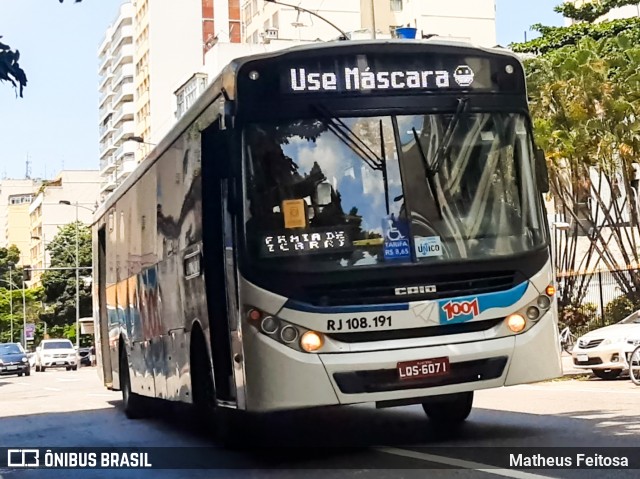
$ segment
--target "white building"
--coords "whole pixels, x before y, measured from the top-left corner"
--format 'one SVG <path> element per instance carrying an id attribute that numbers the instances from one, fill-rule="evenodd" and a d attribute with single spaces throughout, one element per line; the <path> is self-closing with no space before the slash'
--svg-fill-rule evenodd
<path id="1" fill-rule="evenodd" d="M 30 263 L 33 268 L 47 268 L 50 264 L 50 258 L 45 246 L 57 235 L 60 227 L 74 222 L 77 215 L 79 221 L 87 224 L 91 223 L 92 217 L 100 198 L 101 172 L 97 170 L 64 170 L 53 180 L 45 182 L 29 206 L 30 233 Z M 32 275 L 33 284 L 37 284 L 43 271 L 35 271 Z M 64 204 L 60 201 L 72 203 L 70 205 Z M 77 201 L 78 209 L 74 206 Z"/>
<path id="2" fill-rule="evenodd" d="M 103 200 L 135 167 L 134 153 L 136 144 L 126 139 L 134 135 L 134 70 L 133 57 L 134 53 L 133 34 L 133 6 L 129 1 L 121 6 L 114 22 L 107 30 L 105 37 L 98 50 L 99 64 L 99 135 L 100 175 L 102 179 L 100 190 Z"/>
<path id="3" fill-rule="evenodd" d="M 419 39 L 424 35 L 434 35 L 452 39 L 466 41 L 485 46 L 494 46 L 496 42 L 495 15 L 495 0 L 450 0 L 446 2 L 434 2 L 423 0 L 306 0 L 299 2 L 299 6 L 318 14 L 330 21 L 353 38 L 372 38 L 372 31 L 376 30 L 376 38 L 388 38 L 394 35 L 396 28 L 409 26 L 417 29 Z M 304 40 L 309 41 L 334 39 L 340 36 L 339 32 L 329 24 L 308 13 L 300 12 L 293 8 L 275 4 L 261 0 L 248 0 L 243 4 L 242 13 L 244 28 L 244 42 L 249 43 L 262 43 L 271 39 Z"/>

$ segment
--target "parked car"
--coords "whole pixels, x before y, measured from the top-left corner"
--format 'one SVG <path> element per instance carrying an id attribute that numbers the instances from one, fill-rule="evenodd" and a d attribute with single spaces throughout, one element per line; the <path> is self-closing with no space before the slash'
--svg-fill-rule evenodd
<path id="1" fill-rule="evenodd" d="M 579 338 L 572 351 L 572 356 L 574 364 L 577 369 L 591 369 L 594 375 L 602 379 L 615 379 L 622 373 L 628 370 L 627 356 L 631 351 L 633 340 L 640 337 L 640 310 L 633 313 L 618 323 L 591 331 Z"/>
<path id="2" fill-rule="evenodd" d="M 47 339 L 42 341 L 36 349 L 36 365 L 35 367 L 37 372 L 44 372 L 47 368 L 54 367 L 64 367 L 68 370 L 77 370 L 78 364 L 78 354 L 70 340 L 66 339 Z"/>
<path id="3" fill-rule="evenodd" d="M 88 348 L 80 348 L 78 352 L 79 360 L 79 364 L 82 366 L 91 366 L 91 360 L 90 356 L 91 348 L 86 347 Z"/>
<path id="4" fill-rule="evenodd" d="M 30 376 L 30 365 L 26 353 L 20 343 L 0 343 L 0 375 L 10 375 L 15 374 L 19 376 Z"/>

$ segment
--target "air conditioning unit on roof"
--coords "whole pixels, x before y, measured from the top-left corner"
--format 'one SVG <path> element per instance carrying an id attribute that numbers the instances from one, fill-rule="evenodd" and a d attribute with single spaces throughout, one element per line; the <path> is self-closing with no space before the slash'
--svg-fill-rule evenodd
<path id="1" fill-rule="evenodd" d="M 278 39 L 279 34 L 278 36 L 279 30 L 276 28 L 266 28 L 264 32 L 264 38 L 269 39 Z"/>

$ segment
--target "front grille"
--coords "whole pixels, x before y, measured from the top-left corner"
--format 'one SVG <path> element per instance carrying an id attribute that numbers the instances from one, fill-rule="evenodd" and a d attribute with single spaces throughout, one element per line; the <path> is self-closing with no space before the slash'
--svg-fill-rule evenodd
<path id="1" fill-rule="evenodd" d="M 585 341 L 587 340 L 581 340 L 578 342 L 578 346 L 582 349 L 589 349 L 594 348 L 600 345 L 603 341 L 603 339 L 597 339 L 593 340 Z"/>
<path id="2" fill-rule="evenodd" d="M 400 302 L 428 300 L 482 294 L 506 290 L 514 286 L 515 272 L 490 272 L 449 275 L 429 276 L 400 282 L 397 278 L 388 278 L 381 280 L 369 282 L 365 285 L 350 284 L 346 286 L 326 285 L 309 287 L 304 301 L 317 306 L 329 306 L 396 303 Z M 404 286 L 436 286 L 436 292 L 407 295 L 395 295 L 395 289 Z"/>
<path id="3" fill-rule="evenodd" d="M 347 343 L 351 343 L 392 340 L 416 338 L 429 337 L 475 332 L 489 330 L 503 321 L 503 318 L 487 320 L 436 326 L 417 328 L 363 332 L 339 333 L 325 333 L 325 335 L 335 340 Z"/>
<path id="4" fill-rule="evenodd" d="M 347 394 L 369 393 L 422 388 L 474 382 L 498 378 L 502 375 L 508 359 L 506 356 L 455 363 L 450 363 L 450 374 L 446 376 L 440 376 L 416 380 L 404 381 L 400 380 L 397 369 L 370 370 L 334 373 L 333 377 L 342 393 Z"/>
<path id="5" fill-rule="evenodd" d="M 586 361 L 582 361 L 574 360 L 574 364 L 583 366 L 587 366 L 598 365 L 602 364 L 602 360 L 599 358 L 590 358 Z"/>
<path id="6" fill-rule="evenodd" d="M 66 358 L 67 356 L 67 354 L 55 354 L 54 353 L 53 358 Z"/>

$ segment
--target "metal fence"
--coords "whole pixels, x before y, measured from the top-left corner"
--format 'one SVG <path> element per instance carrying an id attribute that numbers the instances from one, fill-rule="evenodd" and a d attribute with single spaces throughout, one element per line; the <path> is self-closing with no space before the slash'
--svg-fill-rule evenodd
<path id="1" fill-rule="evenodd" d="M 572 272 L 557 274 L 560 320 L 563 325 L 568 325 L 574 333 L 583 334 L 590 330 L 614 323 L 622 319 L 640 306 L 639 298 L 633 285 L 638 283 L 640 271 L 637 267 L 614 271 Z"/>

